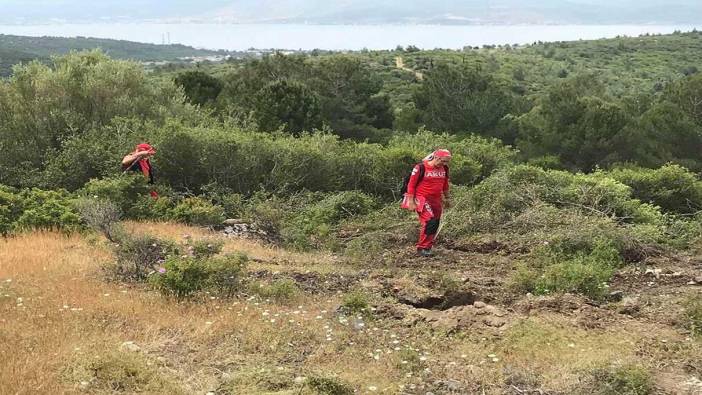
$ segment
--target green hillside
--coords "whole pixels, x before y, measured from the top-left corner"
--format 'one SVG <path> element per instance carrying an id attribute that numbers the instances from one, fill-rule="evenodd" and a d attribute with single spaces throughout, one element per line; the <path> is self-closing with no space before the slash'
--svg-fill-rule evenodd
<path id="1" fill-rule="evenodd" d="M 0 34 L 0 75 L 5 76 L 9 75 L 13 65 L 35 59 L 46 60 L 53 55 L 65 54 L 71 51 L 89 50 L 99 48 L 114 59 L 128 59 L 140 61 L 170 61 L 185 57 L 224 55 L 226 52 L 197 49 L 182 45 L 160 45 L 141 43 L 119 40 L 79 37 L 75 38 L 49 37 L 31 37 Z"/>

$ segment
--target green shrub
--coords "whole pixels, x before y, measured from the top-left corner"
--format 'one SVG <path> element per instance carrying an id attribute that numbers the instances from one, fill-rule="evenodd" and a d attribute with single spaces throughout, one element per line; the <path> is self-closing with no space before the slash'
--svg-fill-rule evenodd
<path id="1" fill-rule="evenodd" d="M 239 286 L 243 270 L 247 261 L 247 256 L 240 254 L 209 258 L 184 257 L 176 256 L 168 258 L 163 265 L 151 278 L 151 283 L 161 292 L 165 295 L 181 298 L 188 297 L 201 290 L 210 289 L 222 295 L 229 296 L 235 292 Z"/>
<path id="2" fill-rule="evenodd" d="M 210 258 L 220 253 L 225 243 L 221 240 L 196 240 L 189 246 L 189 250 L 195 258 Z"/>
<path id="3" fill-rule="evenodd" d="M 222 382 L 216 392 L 217 394 L 228 395 L 251 394 L 257 393 L 276 394 L 287 393 L 291 391 L 292 387 L 299 386 L 295 382 L 295 374 L 291 371 L 286 369 L 265 367 L 261 368 L 256 367 L 249 369 L 241 369 L 236 371 L 232 378 Z"/>
<path id="4" fill-rule="evenodd" d="M 702 336 L 702 296 L 698 295 L 694 295 L 687 299 L 684 304 L 684 314 L 683 312 L 685 326 L 690 330 L 693 335 L 698 336 Z"/>
<path id="5" fill-rule="evenodd" d="M 65 190 L 51 191 L 44 191 L 36 189 L 20 191 L 20 196 L 22 211 L 16 221 L 14 227 L 19 230 L 48 229 L 60 229 L 68 231 L 76 230 L 80 228 L 80 217 L 76 211 L 70 196 Z"/>
<path id="6" fill-rule="evenodd" d="M 527 264 L 522 262 L 512 280 L 517 289 L 538 294 L 546 294 L 554 292 L 570 292 L 582 294 L 593 299 L 602 299 L 606 293 L 606 283 L 610 280 L 616 269 L 621 263 L 619 252 L 611 241 L 601 240 L 596 242 L 590 250 L 568 251 L 558 246 L 541 248 Z"/>
<path id="7" fill-rule="evenodd" d="M 150 273 L 156 270 L 162 262 L 171 257 L 180 255 L 180 249 L 172 242 L 146 235 L 130 235 L 124 232 L 120 232 L 116 238 L 118 244 L 115 247 L 116 262 L 111 265 L 107 268 L 109 273 L 117 279 L 125 281 L 144 281 Z"/>
<path id="8" fill-rule="evenodd" d="M 109 200 L 115 203 L 120 209 L 122 213 L 128 213 L 139 200 L 148 195 L 151 188 L 143 176 L 139 174 L 133 174 L 129 173 L 124 175 L 108 178 L 90 180 L 79 192 L 82 195 L 90 197 Z"/>
<path id="9" fill-rule="evenodd" d="M 355 315 L 360 314 L 366 316 L 370 314 L 370 308 L 368 295 L 361 291 L 355 291 L 345 295 L 341 306 L 344 311 L 348 314 Z"/>
<path id="10" fill-rule="evenodd" d="M 588 394 L 601 395 L 645 395 L 654 393 L 655 388 L 653 379 L 649 371 L 639 366 L 627 365 L 622 366 L 614 366 L 595 369 L 587 374 L 582 385 L 572 392 L 584 395 Z"/>
<path id="11" fill-rule="evenodd" d="M 668 212 L 682 214 L 694 213 L 702 209 L 702 184 L 694 173 L 681 166 L 673 164 L 669 164 L 657 169 L 631 168 L 621 168 L 608 172 L 609 176 L 631 187 L 633 196 L 642 201 L 656 205 Z"/>
<path id="12" fill-rule="evenodd" d="M 586 175 L 554 170 L 546 170 L 526 165 L 502 169 L 472 189 L 456 188 L 454 192 L 455 207 L 452 212 L 466 220 L 451 225 L 446 229 L 456 235 L 466 235 L 478 232 L 501 230 L 518 224 L 527 225 L 519 231 L 529 231 L 536 226 L 548 225 L 542 222 L 527 223 L 519 218 L 527 214 L 544 209 L 551 213 L 555 209 L 576 212 L 588 217 L 612 218 L 618 224 L 649 224 L 661 226 L 665 225 L 666 219 L 657 208 L 631 197 L 630 188 L 600 172 Z M 560 222 L 557 215 L 550 219 Z"/>
<path id="13" fill-rule="evenodd" d="M 288 245 L 302 250 L 325 247 L 332 250 L 337 247 L 335 242 L 334 231 L 342 221 L 368 214 L 372 210 L 377 207 L 377 202 L 371 197 L 362 193 L 352 191 L 334 194 L 323 197 L 315 195 L 306 196 L 306 199 L 311 201 L 304 210 L 293 214 L 292 218 L 285 225 L 281 232 L 284 239 Z"/>
<path id="14" fill-rule="evenodd" d="M 171 219 L 170 215 L 175 205 L 173 199 L 167 196 L 160 195 L 158 199 L 154 199 L 149 195 L 142 195 L 136 200 L 126 214 L 129 219 L 160 221 L 167 221 Z"/>
<path id="15" fill-rule="evenodd" d="M 206 265 L 208 277 L 207 286 L 220 294 L 227 296 L 231 296 L 240 286 L 241 277 L 243 276 L 244 269 L 248 261 L 248 257 L 244 254 L 239 253 L 215 258 L 210 258 L 206 260 Z"/>
<path id="16" fill-rule="evenodd" d="M 12 188 L 0 185 L 0 235 L 7 235 L 13 230 L 15 221 L 18 219 L 22 211 L 22 201 L 17 193 L 17 191 Z"/>
<path id="17" fill-rule="evenodd" d="M 256 225 L 273 238 L 278 238 L 284 223 L 291 210 L 288 202 L 279 197 L 259 193 L 253 196 L 250 200 L 246 208 L 244 215 L 245 219 Z"/>
<path id="18" fill-rule="evenodd" d="M 208 273 L 206 265 L 201 260 L 190 257 L 171 257 L 166 260 L 159 272 L 151 277 L 151 283 L 163 294 L 180 298 L 186 297 L 204 288 L 208 277 Z"/>
<path id="19" fill-rule="evenodd" d="M 333 377 L 312 376 L 308 378 L 307 385 L 318 394 L 325 395 L 351 395 L 355 392 L 353 387 L 337 378 Z"/>
<path id="20" fill-rule="evenodd" d="M 175 206 L 171 212 L 171 217 L 176 220 L 187 224 L 198 225 L 212 225 L 221 224 L 224 220 L 224 212 L 223 208 L 212 204 L 204 199 L 196 197 L 192 197 L 184 199 Z"/>
<path id="21" fill-rule="evenodd" d="M 383 253 L 387 251 L 388 245 L 405 244 L 416 239 L 418 228 L 417 220 L 415 215 L 399 208 L 399 204 L 393 203 L 372 211 L 366 215 L 347 219 L 341 223 L 336 231 L 337 237 L 344 246 L 344 254 L 359 263 L 370 262 L 381 257 Z"/>
<path id="22" fill-rule="evenodd" d="M 283 279 L 277 280 L 269 284 L 258 283 L 254 283 L 249 286 L 250 291 L 264 298 L 269 298 L 279 302 L 288 302 L 293 300 L 300 294 L 300 290 L 295 281 L 291 279 Z"/>
<path id="23" fill-rule="evenodd" d="M 245 203 L 243 195 L 233 192 L 232 188 L 225 187 L 213 182 L 202 187 L 204 196 L 216 205 L 221 206 L 224 210 L 224 215 L 228 218 L 242 218 L 245 211 Z"/>

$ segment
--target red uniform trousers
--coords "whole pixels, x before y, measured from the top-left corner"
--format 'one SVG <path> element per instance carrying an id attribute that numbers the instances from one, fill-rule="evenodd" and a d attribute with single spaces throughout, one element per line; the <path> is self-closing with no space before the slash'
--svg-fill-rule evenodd
<path id="1" fill-rule="evenodd" d="M 417 209 L 419 220 L 421 225 L 419 239 L 416 245 L 417 249 L 424 249 L 428 250 L 432 248 L 438 230 L 443 209 L 442 204 L 442 195 L 434 196 L 427 196 L 423 199 L 419 198 L 418 200 L 424 200 L 423 205 L 420 205 Z"/>

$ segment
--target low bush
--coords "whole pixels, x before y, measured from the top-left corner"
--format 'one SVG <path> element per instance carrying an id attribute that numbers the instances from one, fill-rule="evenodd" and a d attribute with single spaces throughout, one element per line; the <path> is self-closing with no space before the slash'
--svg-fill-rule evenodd
<path id="1" fill-rule="evenodd" d="M 151 278 L 152 285 L 165 295 L 180 298 L 188 297 L 203 289 L 210 289 L 225 296 L 231 296 L 239 287 L 241 278 L 247 259 L 245 255 L 238 254 L 220 257 L 208 258 L 202 258 L 174 256 L 167 259 L 162 266 Z"/>
<path id="2" fill-rule="evenodd" d="M 345 313 L 352 315 L 358 315 L 358 314 L 366 316 L 370 315 L 370 310 L 369 299 L 368 295 L 361 291 L 355 291 L 345 295 L 342 303 L 341 308 Z"/>
<path id="3" fill-rule="evenodd" d="M 245 205 L 246 203 L 243 195 L 234 192 L 231 188 L 225 187 L 213 182 L 202 187 L 203 192 L 203 196 L 210 200 L 214 204 L 223 208 L 224 214 L 227 218 L 242 218 L 245 211 Z"/>
<path id="4" fill-rule="evenodd" d="M 272 394 L 290 393 L 294 388 L 301 385 L 295 382 L 296 375 L 292 371 L 281 368 L 271 368 L 267 367 L 263 368 L 256 367 L 251 369 L 241 369 L 236 372 L 231 379 L 224 381 L 217 389 L 216 393 L 224 395 L 232 395 L 261 393 Z M 294 392 L 298 394 L 303 392 Z"/>
<path id="5" fill-rule="evenodd" d="M 123 281 L 142 281 L 146 280 L 149 274 L 154 272 L 158 267 L 170 257 L 179 256 L 181 252 L 177 245 L 173 242 L 146 235 L 130 235 L 124 232 L 120 232 L 116 239 L 117 243 L 115 249 L 116 261 L 107 268 L 110 276 Z"/>
<path id="6" fill-rule="evenodd" d="M 171 213 L 175 205 L 175 201 L 169 196 L 162 195 L 157 199 L 152 198 L 150 195 L 143 195 L 136 199 L 127 213 L 125 213 L 127 218 L 138 220 L 167 221 L 171 219 Z"/>
<path id="7" fill-rule="evenodd" d="M 657 208 L 633 198 L 629 187 L 609 177 L 603 171 L 590 174 L 576 174 L 555 170 L 545 170 L 527 165 L 519 165 L 499 171 L 471 190 L 464 199 L 457 202 L 457 207 L 472 214 L 472 228 L 478 230 L 490 230 L 508 223 L 529 208 L 541 204 L 548 204 L 558 208 L 568 208 L 580 211 L 587 215 L 596 215 L 615 218 L 619 223 L 640 223 L 659 224 L 663 222 L 663 215 Z"/>
<path id="8" fill-rule="evenodd" d="M 115 203 L 120 209 L 122 213 L 128 213 L 137 202 L 145 196 L 148 196 L 151 189 L 144 177 L 142 175 L 129 173 L 124 175 L 99 179 L 91 179 L 79 192 L 79 194 L 89 197 L 109 200 Z"/>
<path id="9" fill-rule="evenodd" d="M 541 294 L 546 294 L 554 292 L 568 292 L 582 294 L 593 299 L 602 299 L 606 293 L 606 284 L 620 265 L 621 261 L 618 249 L 608 240 L 599 240 L 589 249 L 573 251 L 557 245 L 545 247 L 535 253 L 528 262 L 521 264 L 513 278 L 513 283 L 519 290 Z"/>
<path id="10" fill-rule="evenodd" d="M 0 186 L 0 235 L 6 235 L 12 232 L 14 224 L 21 214 L 22 212 L 22 202 L 15 189 L 1 185 Z"/>
<path id="11" fill-rule="evenodd" d="M 304 197 L 311 202 L 303 210 L 293 214 L 292 218 L 286 222 L 282 231 L 282 235 L 287 244 L 298 249 L 304 250 L 312 248 L 318 248 L 337 249 L 336 238 L 333 233 L 342 221 L 368 214 L 378 206 L 376 200 L 369 196 L 359 192 L 350 191 L 326 196 L 311 195 Z"/>
<path id="12" fill-rule="evenodd" d="M 18 201 L 20 202 L 21 212 L 14 225 L 15 230 L 54 229 L 68 231 L 72 231 L 80 229 L 80 217 L 77 212 L 72 201 L 72 197 L 65 190 L 49 191 L 45 191 L 37 189 L 25 190 L 20 192 Z"/>
<path id="13" fill-rule="evenodd" d="M 698 180 L 696 174 L 681 166 L 673 164 L 669 164 L 657 169 L 648 169 L 632 167 L 615 169 L 606 174 L 631 188 L 633 196 L 638 199 L 658 206 L 667 212 L 679 214 L 689 214 L 694 213 L 702 209 L 702 182 Z"/>
<path id="14" fill-rule="evenodd" d="M 699 295 L 690 296 L 684 303 L 684 309 L 683 314 L 685 327 L 695 336 L 702 336 L 702 296 L 698 294 Z"/>
<path id="15" fill-rule="evenodd" d="M 219 257 L 206 259 L 205 263 L 207 271 L 208 278 L 206 283 L 206 287 L 211 289 L 221 295 L 230 296 L 241 287 L 241 279 L 244 273 L 245 267 L 248 261 L 248 257 L 242 253 L 238 253 Z"/>
<path id="16" fill-rule="evenodd" d="M 267 284 L 256 282 L 251 284 L 248 288 L 250 292 L 258 295 L 264 298 L 269 298 L 279 302 L 288 302 L 292 301 L 300 294 L 300 290 L 295 281 L 291 279 L 280 279 Z"/>
<path id="17" fill-rule="evenodd" d="M 170 215 L 174 220 L 188 224 L 195 225 L 214 225 L 221 224 L 224 220 L 224 209 L 211 203 L 203 198 L 193 197 L 182 199 L 173 209 Z"/>
<path id="18" fill-rule="evenodd" d="M 646 395 L 654 393 L 655 388 L 653 379 L 650 372 L 642 367 L 631 365 L 624 365 L 622 366 L 613 366 L 597 368 L 587 373 L 578 388 L 575 389 L 571 392 L 583 395 Z"/>
<path id="19" fill-rule="evenodd" d="M 308 386 L 317 393 L 321 395 L 351 395 L 355 393 L 354 388 L 337 377 L 323 376 L 313 376 L 308 378 L 307 383 Z"/>
<path id="20" fill-rule="evenodd" d="M 187 242 L 188 246 L 188 250 L 192 256 L 199 259 L 204 258 L 210 258 L 220 253 L 225 243 L 221 240 L 206 239 L 204 240 L 197 240 L 191 243 Z"/>
<path id="21" fill-rule="evenodd" d="M 186 297 L 204 288 L 208 277 L 208 273 L 207 268 L 203 261 L 190 257 L 172 257 L 163 262 L 163 268 L 158 269 L 158 273 L 151 277 L 151 282 L 158 290 L 164 294 L 181 298 Z"/>
<path id="22" fill-rule="evenodd" d="M 84 198 L 76 202 L 76 207 L 83 221 L 91 228 L 101 233 L 110 241 L 115 242 L 120 231 L 119 222 L 121 215 L 119 208 L 112 202 L 108 200 Z"/>
<path id="23" fill-rule="evenodd" d="M 343 251 L 345 255 L 355 261 L 361 262 L 372 261 L 381 257 L 383 253 L 387 250 L 389 245 L 406 244 L 416 239 L 418 232 L 418 226 L 416 215 L 399 208 L 399 203 L 394 203 L 373 211 L 366 215 L 346 220 L 339 225 L 335 233 L 339 243 L 343 246 Z"/>

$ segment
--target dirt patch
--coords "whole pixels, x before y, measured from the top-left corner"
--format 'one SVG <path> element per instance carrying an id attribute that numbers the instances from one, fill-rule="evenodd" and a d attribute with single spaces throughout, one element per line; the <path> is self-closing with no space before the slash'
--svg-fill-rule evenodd
<path id="1" fill-rule="evenodd" d="M 397 278 L 384 278 L 381 285 L 383 295 L 395 298 L 399 303 L 418 308 L 436 310 L 446 310 L 453 307 L 471 305 L 478 299 L 475 292 L 470 288 L 466 277 L 456 277 L 448 275 L 437 276 L 436 274 L 429 273 L 415 276 L 405 276 Z"/>
<path id="2" fill-rule="evenodd" d="M 401 304 L 388 304 L 377 307 L 376 313 L 382 317 L 401 321 L 404 326 L 414 326 L 420 323 L 428 324 L 433 329 L 451 333 L 468 330 L 481 332 L 485 331 L 500 332 L 507 328 L 511 320 L 506 311 L 479 301 L 469 305 L 453 307 L 445 310 L 433 310 L 418 308 Z"/>

